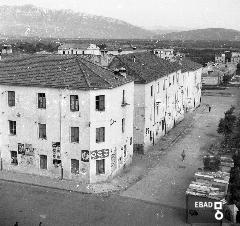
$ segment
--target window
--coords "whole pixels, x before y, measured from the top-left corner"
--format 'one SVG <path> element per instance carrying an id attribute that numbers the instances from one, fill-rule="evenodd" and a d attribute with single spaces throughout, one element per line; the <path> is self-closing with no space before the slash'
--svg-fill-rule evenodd
<path id="1" fill-rule="evenodd" d="M 101 174 L 105 174 L 105 159 L 100 159 L 102 160 L 96 160 L 96 173 L 97 175 Z"/>
<path id="2" fill-rule="evenodd" d="M 99 127 L 101 128 L 96 128 L 96 143 L 104 142 L 105 140 L 105 127 Z"/>
<path id="3" fill-rule="evenodd" d="M 11 135 L 16 135 L 16 121 L 9 121 L 9 131 Z"/>
<path id="4" fill-rule="evenodd" d="M 46 139 L 46 124 L 40 124 L 39 122 L 39 138 L 44 139 Z"/>
<path id="5" fill-rule="evenodd" d="M 40 169 L 47 169 L 47 156 L 45 155 L 40 155 Z"/>
<path id="6" fill-rule="evenodd" d="M 13 91 L 8 91 L 8 106 L 13 107 L 11 106 L 15 106 L 15 92 Z"/>
<path id="7" fill-rule="evenodd" d="M 153 86 L 151 86 L 151 96 L 153 96 Z"/>
<path id="8" fill-rule="evenodd" d="M 79 174 L 79 160 L 73 159 L 71 159 L 71 173 L 74 174 Z"/>
<path id="9" fill-rule="evenodd" d="M 70 110 L 73 111 L 79 111 L 79 104 L 78 95 L 70 95 Z"/>
<path id="10" fill-rule="evenodd" d="M 99 111 L 104 111 L 105 109 L 105 95 L 98 95 L 100 96 L 96 96 L 96 110 Z"/>
<path id="11" fill-rule="evenodd" d="M 71 127 L 71 142 L 73 143 L 74 142 L 79 143 L 79 127 Z"/>
<path id="12" fill-rule="evenodd" d="M 11 164 L 16 165 L 18 165 L 17 152 L 18 151 L 11 151 Z"/>
<path id="13" fill-rule="evenodd" d="M 124 105 L 125 101 L 125 90 L 123 90 L 122 102 Z"/>
<path id="14" fill-rule="evenodd" d="M 126 132 L 125 131 L 125 118 L 123 118 L 122 121 L 122 133 Z"/>
<path id="15" fill-rule="evenodd" d="M 45 93 L 38 93 L 38 108 L 46 109 L 46 98 Z"/>

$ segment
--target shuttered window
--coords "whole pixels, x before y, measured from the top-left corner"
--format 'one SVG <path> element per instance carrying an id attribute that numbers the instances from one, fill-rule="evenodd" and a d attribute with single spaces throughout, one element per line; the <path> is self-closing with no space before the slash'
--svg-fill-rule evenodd
<path id="1" fill-rule="evenodd" d="M 71 142 L 79 143 L 79 127 L 71 127 Z"/>
<path id="2" fill-rule="evenodd" d="M 105 174 L 105 159 L 100 159 L 102 160 L 96 160 L 96 173 L 97 175 L 101 174 Z"/>
<path id="3" fill-rule="evenodd" d="M 40 169 L 47 169 L 47 156 L 45 155 L 40 155 Z"/>
<path id="4" fill-rule="evenodd" d="M 39 122 L 39 138 L 44 139 L 48 138 L 46 136 L 46 124 L 40 124 Z"/>
<path id="5" fill-rule="evenodd" d="M 16 121 L 11 121 L 10 119 L 9 124 L 9 133 L 12 135 L 16 135 Z"/>
<path id="6" fill-rule="evenodd" d="M 15 106 L 15 92 L 13 91 L 8 91 L 8 106 L 13 107 L 11 106 Z"/>
<path id="7" fill-rule="evenodd" d="M 99 127 L 101 128 L 96 128 L 96 143 L 104 142 L 105 140 L 105 127 Z"/>
<path id="8" fill-rule="evenodd" d="M 70 110 L 73 111 L 79 111 L 79 104 L 78 95 L 70 95 Z"/>
<path id="9" fill-rule="evenodd" d="M 96 96 L 96 110 L 99 111 L 105 111 L 105 95 L 98 95 L 100 96 Z"/>
<path id="10" fill-rule="evenodd" d="M 74 174 L 79 174 L 79 160 L 75 159 L 71 159 L 71 173 Z"/>
<path id="11" fill-rule="evenodd" d="M 38 108 L 46 109 L 46 97 L 45 93 L 38 93 Z"/>

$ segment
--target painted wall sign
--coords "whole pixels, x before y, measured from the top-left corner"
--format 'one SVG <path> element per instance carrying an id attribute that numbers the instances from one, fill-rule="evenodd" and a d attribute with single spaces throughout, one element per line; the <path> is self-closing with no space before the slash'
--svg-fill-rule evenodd
<path id="1" fill-rule="evenodd" d="M 91 159 L 98 159 L 105 158 L 109 156 L 109 149 L 104 149 L 100 150 L 96 150 L 91 152 Z"/>
<path id="2" fill-rule="evenodd" d="M 87 150 L 82 150 L 81 153 L 81 161 L 85 162 L 89 162 L 89 151 Z"/>

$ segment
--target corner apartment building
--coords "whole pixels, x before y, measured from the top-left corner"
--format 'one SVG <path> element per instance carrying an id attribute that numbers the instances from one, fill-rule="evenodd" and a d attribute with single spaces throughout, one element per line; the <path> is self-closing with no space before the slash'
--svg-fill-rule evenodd
<path id="1" fill-rule="evenodd" d="M 192 62 L 191 66 L 189 66 L 189 61 L 184 61 L 184 63 L 170 62 L 168 60 L 164 60 L 154 54 L 147 52 L 149 53 L 140 53 L 118 56 L 114 58 L 109 66 L 112 69 L 123 71 L 129 76 L 134 77 L 134 150 L 140 152 L 144 152 L 160 138 L 164 135 L 178 122 L 184 118 L 184 111 L 198 106 L 200 102 L 201 92 L 200 88 L 201 80 L 201 65 Z"/>
<path id="2" fill-rule="evenodd" d="M 41 55 L 41 56 L 4 60 L 0 61 L 0 155 L 3 169 L 52 177 L 60 177 L 73 180 L 92 183 L 106 180 L 121 171 L 126 165 L 131 163 L 133 152 L 133 120 L 134 98 L 134 84 L 130 77 L 120 74 L 115 74 L 111 71 L 96 65 L 78 56 Z"/>

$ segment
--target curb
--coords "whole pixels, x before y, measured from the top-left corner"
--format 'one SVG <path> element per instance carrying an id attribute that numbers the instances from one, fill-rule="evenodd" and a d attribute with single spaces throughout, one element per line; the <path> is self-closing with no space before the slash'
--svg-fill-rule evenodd
<path id="1" fill-rule="evenodd" d="M 4 181 L 10 183 L 16 183 L 26 185 L 30 185 L 36 187 L 40 187 L 52 189 L 64 191 L 74 192 L 84 194 L 98 194 L 103 193 L 105 192 L 96 193 L 92 192 L 88 192 L 80 191 L 69 189 L 56 187 L 50 186 L 39 184 L 37 184 L 29 182 L 23 182 L 15 180 L 7 179 L 0 178 L 0 181 Z"/>

